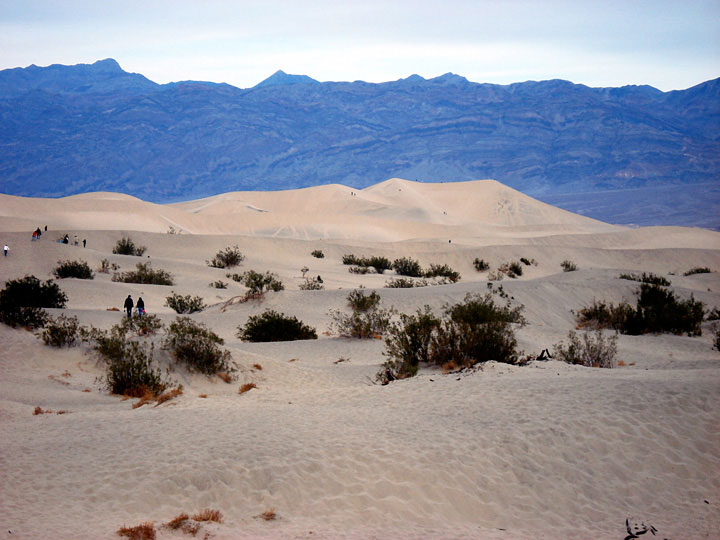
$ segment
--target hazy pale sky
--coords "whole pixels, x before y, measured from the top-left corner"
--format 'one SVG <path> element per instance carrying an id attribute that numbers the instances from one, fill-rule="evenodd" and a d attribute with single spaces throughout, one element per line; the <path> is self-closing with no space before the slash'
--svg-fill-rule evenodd
<path id="1" fill-rule="evenodd" d="M 682 89 L 720 76 L 720 0 L 572 0 L 439 0 L 321 0 L 317 1 L 267 0 L 249 1 L 189 0 L 0 0 L 0 69 L 37 65 L 89 63 L 111 56 L 127 71 L 141 73 L 157 83 L 184 80 L 224 82 L 243 88 L 253 86 L 277 70 L 310 76 L 321 81 L 391 81 L 416 73 L 428 78 L 451 71 L 476 82 L 506 83 L 560 78 L 593 86 L 619 86 L 627 84 L 649 84 L 663 90 Z"/>

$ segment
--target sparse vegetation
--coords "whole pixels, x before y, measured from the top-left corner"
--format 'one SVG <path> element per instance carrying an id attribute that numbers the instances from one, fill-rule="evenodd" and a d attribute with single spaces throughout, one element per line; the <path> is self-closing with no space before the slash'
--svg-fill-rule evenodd
<path id="1" fill-rule="evenodd" d="M 130 318 L 124 316 L 118 326 L 126 333 L 134 333 L 138 336 L 146 337 L 147 336 L 154 335 L 164 326 L 157 315 L 152 315 L 148 314 L 140 315 L 136 313 Z"/>
<path id="2" fill-rule="evenodd" d="M 705 320 L 711 321 L 715 321 L 720 320 L 720 310 L 716 307 L 714 307 L 714 308 L 706 313 Z"/>
<path id="3" fill-rule="evenodd" d="M 147 263 L 136 263 L 136 271 L 128 271 L 120 273 L 116 273 L 112 276 L 111 281 L 118 282 L 142 284 L 163 285 L 170 286 L 174 284 L 172 276 L 169 272 L 161 269 L 151 269 L 151 265 L 148 261 Z"/>
<path id="4" fill-rule="evenodd" d="M 350 273 L 364 275 L 370 273 L 375 273 L 374 269 L 370 267 L 364 266 L 351 266 L 348 270 Z"/>
<path id="5" fill-rule="evenodd" d="M 388 258 L 382 256 L 358 257 L 352 254 L 345 254 L 342 259 L 343 264 L 348 265 L 352 265 L 359 268 L 356 270 L 350 269 L 350 272 L 364 274 L 369 272 L 368 268 L 372 268 L 376 273 L 381 274 L 392 267 L 392 266 Z"/>
<path id="6" fill-rule="evenodd" d="M 245 341 L 256 342 L 272 342 L 317 339 L 317 334 L 315 329 L 305 324 L 293 316 L 287 316 L 283 313 L 279 313 L 273 310 L 267 310 L 263 313 L 249 318 L 244 328 L 238 327 L 237 337 Z"/>
<path id="7" fill-rule="evenodd" d="M 316 258 L 324 258 L 325 256 L 322 250 L 313 250 L 311 253 L 312 256 Z"/>
<path id="8" fill-rule="evenodd" d="M 710 273 L 714 272 L 708 267 L 694 267 L 687 271 L 682 275 L 687 276 L 694 275 L 697 274 Z"/>
<path id="9" fill-rule="evenodd" d="M 400 322 L 392 325 L 388 333 L 385 355 L 388 359 L 376 377 L 377 381 L 384 384 L 396 379 L 409 377 L 415 374 L 420 363 L 427 363 L 448 368 L 468 367 L 480 362 L 495 360 L 499 362 L 516 363 L 519 355 L 516 349 L 517 342 L 511 324 L 526 324 L 522 314 L 522 306 L 511 307 L 509 302 L 502 306 L 496 306 L 490 292 L 484 296 L 468 294 L 462 303 L 445 307 L 443 318 L 436 317 L 428 306 L 414 315 L 400 315 Z"/>
<path id="10" fill-rule="evenodd" d="M 68 317 L 63 314 L 56 318 L 49 317 L 42 331 L 36 334 L 46 345 L 60 348 L 65 346 L 70 347 L 74 345 L 80 338 L 79 330 L 80 326 L 77 317 Z"/>
<path id="11" fill-rule="evenodd" d="M 557 359 L 568 363 L 582 365 L 586 367 L 611 368 L 616 367 L 617 345 L 617 335 L 606 337 L 599 329 L 592 333 L 584 331 L 581 339 L 576 332 L 571 330 L 568 335 L 568 343 L 562 342 L 554 347 L 554 354 Z"/>
<path id="12" fill-rule="evenodd" d="M 714 347 L 716 350 L 720 351 L 720 327 L 716 324 L 714 323 L 711 327 L 711 331 L 713 335 Z"/>
<path id="13" fill-rule="evenodd" d="M 379 308 L 380 297 L 375 291 L 367 296 L 361 287 L 353 291 L 347 296 L 348 304 L 353 311 L 349 314 L 336 309 L 329 312 L 332 319 L 331 330 L 344 337 L 367 338 L 380 337 L 389 326 L 392 310 L 383 309 Z"/>
<path id="14" fill-rule="evenodd" d="M 249 289 L 247 293 L 247 298 L 254 298 L 261 297 L 267 291 L 277 292 L 284 289 L 283 283 L 278 279 L 276 275 L 268 271 L 264 275 L 253 270 L 249 270 L 241 275 L 239 281 Z"/>
<path id="15" fill-rule="evenodd" d="M 578 270 L 577 269 L 577 265 L 573 262 L 569 260 L 564 260 L 561 264 L 561 266 L 564 272 L 569 272 Z"/>
<path id="16" fill-rule="evenodd" d="M 460 280 L 461 278 L 460 274 L 445 264 L 440 265 L 438 264 L 431 264 L 429 269 L 424 272 L 424 276 L 428 278 L 441 277 L 447 278 L 450 282 L 454 283 Z"/>
<path id="17" fill-rule="evenodd" d="M 671 282 L 665 278 L 651 273 L 646 273 L 644 272 L 640 275 L 632 273 L 629 274 L 625 273 L 619 275 L 619 279 L 629 280 L 639 282 L 662 286 L 670 286 Z"/>
<path id="18" fill-rule="evenodd" d="M 299 290 L 320 290 L 324 289 L 323 282 L 316 279 L 309 278 L 305 278 L 304 282 L 299 285 Z"/>
<path id="19" fill-rule="evenodd" d="M 189 314 L 202 311 L 206 306 L 202 298 L 198 296 L 187 295 L 183 296 L 173 292 L 170 296 L 166 297 L 165 305 L 169 307 L 179 314 Z"/>
<path id="20" fill-rule="evenodd" d="M 117 530 L 117 534 L 128 538 L 131 540 L 156 540 L 156 531 L 152 522 L 144 522 L 137 526 L 131 527 L 126 527 L 124 526 Z"/>
<path id="21" fill-rule="evenodd" d="M 228 268 L 239 265 L 245 260 L 245 256 L 242 254 L 237 245 L 232 247 L 228 247 L 223 250 L 220 250 L 210 261 L 206 261 L 208 266 L 216 268 Z"/>
<path id="22" fill-rule="evenodd" d="M 274 508 L 270 508 L 257 516 L 255 517 L 262 519 L 266 521 L 272 521 L 276 519 L 277 518 L 277 514 Z"/>
<path id="23" fill-rule="evenodd" d="M 123 237 L 118 241 L 113 249 L 114 254 L 126 255 L 135 256 L 142 256 L 145 252 L 147 248 L 144 246 L 136 246 L 132 240 L 128 237 Z"/>
<path id="24" fill-rule="evenodd" d="M 520 262 L 527 266 L 532 266 L 530 265 L 536 266 L 538 265 L 537 261 L 533 258 L 534 259 L 528 259 L 524 257 L 520 257 Z"/>
<path id="25" fill-rule="evenodd" d="M 397 278 L 392 278 L 386 282 L 385 287 L 388 288 L 406 288 L 423 287 L 428 286 L 427 280 L 423 279 L 416 280 L 408 278 L 399 277 Z"/>
<path id="26" fill-rule="evenodd" d="M 88 279 L 93 279 L 94 275 L 86 261 L 71 261 L 67 260 L 65 261 L 58 261 L 58 265 L 54 270 L 53 274 L 59 279 L 67 278 Z"/>
<path id="27" fill-rule="evenodd" d="M 243 394 L 253 389 L 257 389 L 257 385 L 254 383 L 246 383 L 240 386 L 238 393 Z"/>
<path id="28" fill-rule="evenodd" d="M 411 277 L 422 277 L 423 273 L 420 265 L 418 261 L 404 256 L 403 258 L 395 259 L 392 264 L 392 269 L 399 275 Z"/>
<path id="29" fill-rule="evenodd" d="M 103 273 L 109 273 L 112 268 L 113 271 L 117 271 L 120 268 L 118 264 L 114 263 L 109 263 L 111 262 L 107 259 L 102 259 L 100 266 L 97 270 L 98 272 Z"/>
<path id="30" fill-rule="evenodd" d="M 210 522 L 223 523 L 223 518 L 222 514 L 219 510 L 215 510 L 208 508 L 200 511 L 193 515 L 192 519 L 199 522 Z"/>
<path id="31" fill-rule="evenodd" d="M 191 371 L 198 372 L 208 375 L 232 371 L 230 364 L 231 354 L 219 347 L 225 343 L 223 339 L 202 324 L 194 322 L 188 317 L 178 317 L 168 328 L 163 344 L 163 348 L 171 352 L 176 361 L 186 366 Z"/>
<path id="32" fill-rule="evenodd" d="M 211 283 L 208 285 L 212 288 L 221 289 L 227 289 L 228 285 L 228 283 L 224 282 L 221 280 L 217 280 Z"/>
<path id="33" fill-rule="evenodd" d="M 475 258 L 473 262 L 473 264 L 475 268 L 478 272 L 483 272 L 489 270 L 490 267 L 488 263 L 482 259 L 476 258 Z"/>
<path id="34" fill-rule="evenodd" d="M 12 327 L 21 326 L 29 328 L 43 327 L 47 320 L 47 313 L 41 308 L 64 308 L 68 299 L 57 284 L 50 280 L 43 283 L 33 275 L 28 275 L 20 279 L 8 280 L 0 294 L 0 321 Z"/>
<path id="35" fill-rule="evenodd" d="M 617 306 L 595 301 L 591 306 L 578 311 L 579 326 L 587 326 L 597 328 L 612 328 L 626 334 L 635 335 L 666 332 L 678 334 L 686 333 L 691 336 L 701 335 L 701 326 L 704 316 L 704 304 L 692 297 L 687 300 L 681 300 L 671 291 L 659 285 L 641 283 L 636 308 L 624 302 Z"/>

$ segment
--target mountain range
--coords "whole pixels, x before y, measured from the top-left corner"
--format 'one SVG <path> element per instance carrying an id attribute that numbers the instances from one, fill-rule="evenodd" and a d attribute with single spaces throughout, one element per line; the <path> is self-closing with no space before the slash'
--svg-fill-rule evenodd
<path id="1" fill-rule="evenodd" d="M 720 78 L 684 90 L 664 92 L 648 86 L 592 88 L 562 80 L 533 81 L 504 85 L 474 83 L 454 73 L 428 79 L 415 75 L 389 83 L 319 82 L 305 75 L 290 75 L 280 71 L 250 89 L 193 80 L 159 85 L 139 74 L 125 72 L 113 59 L 86 65 L 15 68 L 0 71 L 0 192 L 15 195 L 57 197 L 92 191 L 118 191 L 156 202 L 174 202 L 238 190 L 277 190 L 335 183 L 362 188 L 393 177 L 435 182 L 492 178 L 532 196 L 573 211 L 614 223 L 696 225 L 720 229 Z"/>

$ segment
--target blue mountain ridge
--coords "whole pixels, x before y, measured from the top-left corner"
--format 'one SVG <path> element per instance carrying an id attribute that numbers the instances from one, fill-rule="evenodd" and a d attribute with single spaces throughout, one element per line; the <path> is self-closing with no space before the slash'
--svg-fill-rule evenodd
<path id="1" fill-rule="evenodd" d="M 106 59 L 87 65 L 16 68 L 0 71 L 0 192 L 15 195 L 57 197 L 97 190 L 127 193 L 153 202 L 172 202 L 237 190 L 275 190 L 336 183 L 362 188 L 395 176 L 420 181 L 454 181 L 491 178 L 538 198 L 605 221 L 646 224 L 658 221 L 720 228 L 720 78 L 681 91 L 663 92 L 647 85 L 596 89 L 562 80 L 532 81 L 503 85 L 476 83 L 452 73 L 429 79 L 416 75 L 386 83 L 348 82 L 319 82 L 305 75 L 289 75 L 280 70 L 251 89 L 198 81 L 157 84 L 139 74 L 125 72 L 114 59 Z M 600 204 L 603 193 L 631 193 L 634 198 L 624 208 L 619 195 L 611 206 Z M 665 199 L 646 194 L 666 193 Z"/>

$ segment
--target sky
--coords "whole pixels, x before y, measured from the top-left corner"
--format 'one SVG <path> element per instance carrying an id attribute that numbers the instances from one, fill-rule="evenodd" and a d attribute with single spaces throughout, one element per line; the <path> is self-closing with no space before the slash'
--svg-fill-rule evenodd
<path id="1" fill-rule="evenodd" d="M 350 81 L 385 82 L 417 74 L 429 79 L 451 71 L 472 81 L 503 84 L 532 80 L 563 79 L 596 87 L 648 84 L 664 91 L 687 88 L 720 76 L 720 0 L 544 0 L 294 0 L 221 1 L 217 0 L 0 0 L 0 69 L 37 65 L 90 63 L 103 58 L 115 58 L 125 71 L 139 73 L 158 83 L 185 80 L 224 82 L 244 89 L 253 86 L 280 69 L 290 74 L 304 74 L 321 81 Z"/>

